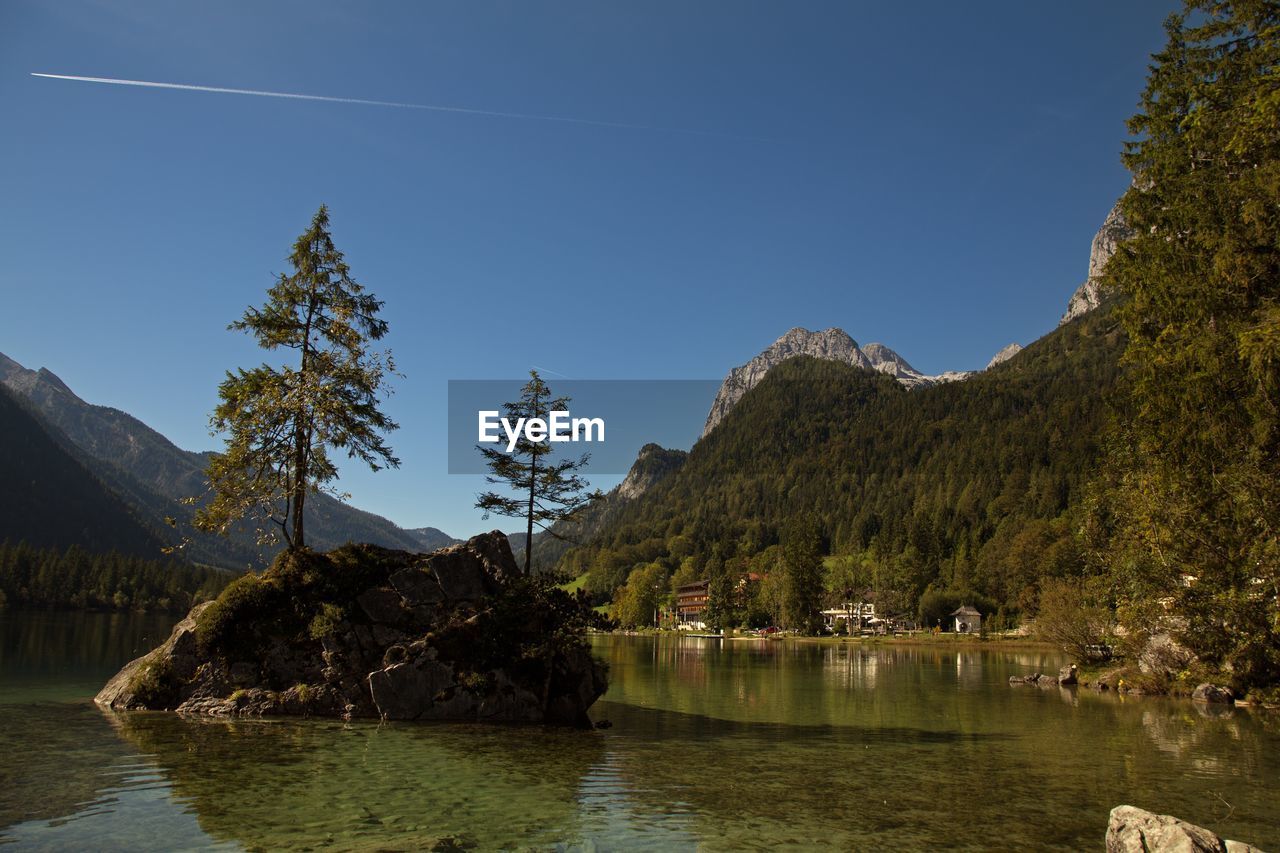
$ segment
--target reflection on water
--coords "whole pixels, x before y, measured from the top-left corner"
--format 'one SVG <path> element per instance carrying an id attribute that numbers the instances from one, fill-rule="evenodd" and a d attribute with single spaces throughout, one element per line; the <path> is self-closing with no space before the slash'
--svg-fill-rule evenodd
<path id="1" fill-rule="evenodd" d="M 1124 802 L 1172 813 L 1265 847 L 1280 844 L 1276 762 L 1280 737 L 1272 719 L 1239 712 L 1219 716 L 1187 704 L 1007 685 L 1008 675 L 1057 668 L 1054 654 L 951 650 L 930 646 L 819 645 L 684 638 L 599 637 L 596 651 L 611 662 L 613 687 L 592 714 L 613 727 L 590 732 L 511 727 L 283 721 L 197 721 L 160 714 L 102 714 L 86 702 L 91 688 L 67 702 L 46 698 L 83 681 L 85 669 L 115 663 L 66 649 L 67 672 L 8 686 L 16 648 L 5 636 L 0 667 L 0 841 L 48 849 L 216 847 L 260 849 L 420 849 L 448 837 L 483 848 L 762 849 L 781 846 L 868 847 L 1097 847 L 1111 806 Z M 94 643 L 101 629 L 82 627 L 64 636 Z M 131 657 L 128 637 L 110 654 Z"/>

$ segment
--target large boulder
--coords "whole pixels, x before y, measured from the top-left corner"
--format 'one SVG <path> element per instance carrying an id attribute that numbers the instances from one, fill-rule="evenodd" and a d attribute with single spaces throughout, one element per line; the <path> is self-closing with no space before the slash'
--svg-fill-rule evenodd
<path id="1" fill-rule="evenodd" d="M 1229 688 L 1208 683 L 1202 683 L 1195 688 L 1192 695 L 1193 701 L 1215 704 L 1234 704 L 1234 694 Z"/>
<path id="2" fill-rule="evenodd" d="M 425 560 L 424 567 L 432 573 L 447 598 L 456 601 L 475 601 L 521 575 L 505 535 L 498 531 L 474 536 L 464 543 L 436 551 Z"/>
<path id="3" fill-rule="evenodd" d="M 379 717 L 391 720 L 450 719 L 588 725 L 587 710 L 608 686 L 604 667 L 589 654 L 580 627 L 590 614 L 585 600 L 521 576 L 505 536 L 496 530 L 426 556 L 367 546 L 347 546 L 330 554 L 286 553 L 264 575 L 238 578 L 217 601 L 195 607 L 160 647 L 124 667 L 95 698 L 99 705 L 120 710 L 147 709 L 216 716 L 277 714 Z"/>
<path id="4" fill-rule="evenodd" d="M 413 720 L 421 718 L 437 703 L 451 700 L 457 691 L 453 667 L 425 655 L 414 661 L 403 661 L 369 674 L 368 681 L 373 700 L 383 718 L 393 720 Z"/>
<path id="5" fill-rule="evenodd" d="M 1168 815 L 1161 815 L 1128 805 L 1121 805 L 1111 810 L 1105 841 L 1107 853 L 1263 853 L 1256 848 L 1244 843 L 1223 839 L 1208 830 Z"/>
<path id="6" fill-rule="evenodd" d="M 1138 664 L 1141 672 L 1158 676 L 1166 679 L 1175 677 L 1193 663 L 1196 659 L 1194 653 L 1168 633 L 1160 633 L 1151 636 L 1138 656 Z"/>

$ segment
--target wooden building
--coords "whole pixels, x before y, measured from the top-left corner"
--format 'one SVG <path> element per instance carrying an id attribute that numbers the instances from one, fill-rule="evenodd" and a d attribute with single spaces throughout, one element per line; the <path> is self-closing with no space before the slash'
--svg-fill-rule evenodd
<path id="1" fill-rule="evenodd" d="M 709 593 L 709 580 L 703 580 L 678 587 L 676 597 L 676 612 L 678 627 L 686 626 L 700 630 L 704 627 L 702 615 L 706 612 Z"/>

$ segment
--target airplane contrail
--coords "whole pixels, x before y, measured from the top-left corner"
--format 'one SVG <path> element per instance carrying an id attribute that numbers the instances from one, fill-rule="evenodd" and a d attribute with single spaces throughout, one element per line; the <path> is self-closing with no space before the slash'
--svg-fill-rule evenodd
<path id="1" fill-rule="evenodd" d="M 68 81 L 175 90 L 349 104 L 430 111 L 511 119 L 521 119 L 623 129 L 764 141 L 768 138 L 692 129 L 614 122 L 573 117 L 522 113 L 438 105 L 258 90 L 138 80 L 31 72 L 33 77 Z"/>

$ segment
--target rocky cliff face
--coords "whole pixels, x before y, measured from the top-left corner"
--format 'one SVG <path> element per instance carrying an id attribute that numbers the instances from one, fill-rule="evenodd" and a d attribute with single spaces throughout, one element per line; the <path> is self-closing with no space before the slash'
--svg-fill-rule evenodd
<path id="1" fill-rule="evenodd" d="M 679 450 L 666 449 L 654 443 L 643 445 L 627 475 L 613 492 L 622 500 L 631 500 L 637 498 L 654 485 L 664 479 L 682 466 L 687 457 L 687 452 Z"/>
<path id="2" fill-rule="evenodd" d="M 1117 250 L 1119 245 L 1133 236 L 1133 232 L 1124 219 L 1117 202 L 1092 240 L 1087 280 L 1073 294 L 1058 325 L 1064 324 L 1098 307 L 1104 299 L 1100 289 L 1100 280 L 1107 263 Z"/>
<path id="3" fill-rule="evenodd" d="M 285 554 L 262 576 L 247 575 L 233 583 L 216 601 L 196 606 L 160 647 L 125 666 L 94 699 L 99 705 L 116 710 L 164 710 L 215 716 L 302 715 L 552 723 L 566 725 L 588 725 L 586 711 L 607 688 L 605 668 L 591 656 L 582 635 L 590 612 L 585 600 L 521 576 L 505 536 L 495 531 L 428 555 L 349 545 L 330 554 Z"/>
<path id="4" fill-rule="evenodd" d="M 1003 348 L 994 355 L 987 365 L 985 369 L 990 369 L 995 366 L 1004 362 L 1021 352 L 1022 346 L 1016 343 L 1010 343 Z"/>
<path id="5" fill-rule="evenodd" d="M 895 352 L 883 344 L 873 343 L 861 347 L 843 330 L 836 328 L 816 332 L 794 327 L 748 363 L 732 369 L 722 384 L 711 407 L 702 435 L 706 436 L 747 392 L 756 386 L 772 368 L 789 358 L 802 355 L 884 372 L 910 388 L 927 387 L 941 382 L 958 381 L 969 376 L 969 372 L 953 371 L 931 376 L 920 373 Z"/>

